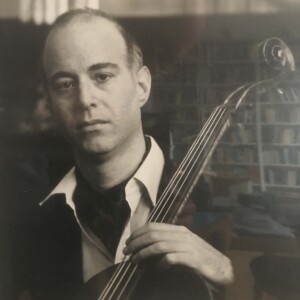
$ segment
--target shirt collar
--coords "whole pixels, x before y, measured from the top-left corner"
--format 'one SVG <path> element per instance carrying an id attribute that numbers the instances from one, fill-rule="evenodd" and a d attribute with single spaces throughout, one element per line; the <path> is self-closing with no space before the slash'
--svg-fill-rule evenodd
<path id="1" fill-rule="evenodd" d="M 163 154 L 161 150 L 153 138 L 149 136 L 151 143 L 151 147 L 149 152 L 143 163 L 141 165 L 132 178 L 142 183 L 146 189 L 149 195 L 151 201 L 154 206 L 156 203 L 156 199 L 162 174 L 164 165 L 164 158 Z M 53 195 L 58 194 L 65 194 L 67 204 L 71 206 L 74 210 L 73 194 L 75 190 L 76 184 L 75 167 L 73 167 L 63 178 L 47 197 L 39 203 L 41 206 L 50 199 Z"/>
<path id="2" fill-rule="evenodd" d="M 163 154 L 161 150 L 153 138 L 149 136 L 151 143 L 151 148 L 147 156 L 144 161 L 140 167 L 133 176 L 133 178 L 143 184 L 147 191 L 149 195 L 151 201 L 153 205 L 155 205 L 162 174 L 164 165 L 164 158 Z"/>
<path id="3" fill-rule="evenodd" d="M 67 204 L 68 204 L 73 208 L 74 208 L 74 204 L 72 200 L 73 194 L 77 183 L 76 180 L 75 171 L 75 167 L 72 167 L 71 169 L 63 178 L 58 184 L 50 193 L 46 198 L 39 203 L 40 205 L 41 206 L 50 199 L 53 195 L 60 194 L 65 194 Z"/>

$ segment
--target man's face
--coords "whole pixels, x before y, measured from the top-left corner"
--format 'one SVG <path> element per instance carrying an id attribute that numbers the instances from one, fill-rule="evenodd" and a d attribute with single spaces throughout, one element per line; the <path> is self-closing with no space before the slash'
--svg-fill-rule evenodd
<path id="1" fill-rule="evenodd" d="M 134 140 L 141 129 L 140 118 L 140 108 L 147 100 L 150 87 L 150 77 L 148 77 L 148 87 L 145 88 L 145 76 L 140 76 L 141 70 L 133 70 L 128 65 L 127 52 L 124 40 L 114 24 L 107 20 L 95 18 L 87 22 L 74 22 L 52 32 L 46 44 L 44 56 L 44 64 L 45 72 L 48 83 L 49 94 L 53 112 L 67 138 L 76 150 L 88 154 L 102 154 L 117 150 L 122 151 L 122 147 Z"/>

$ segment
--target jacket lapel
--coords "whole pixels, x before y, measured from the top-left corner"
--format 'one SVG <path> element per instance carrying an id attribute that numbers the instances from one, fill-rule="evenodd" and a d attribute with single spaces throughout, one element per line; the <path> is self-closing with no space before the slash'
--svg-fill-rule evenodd
<path id="1" fill-rule="evenodd" d="M 38 231 L 37 244 L 35 259 L 35 263 L 37 278 L 35 278 L 37 296 L 43 299 L 67 299 L 76 292 L 83 283 L 82 272 L 81 232 L 73 213 L 72 209 L 67 205 L 63 195 L 53 195 L 54 199 L 50 199 L 41 207 L 42 213 L 42 219 L 40 223 Z"/>

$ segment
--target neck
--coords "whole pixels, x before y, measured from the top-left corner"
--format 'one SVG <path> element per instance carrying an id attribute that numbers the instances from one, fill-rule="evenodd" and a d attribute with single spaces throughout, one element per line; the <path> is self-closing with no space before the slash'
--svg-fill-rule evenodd
<path id="1" fill-rule="evenodd" d="M 146 149 L 144 137 L 142 136 L 138 139 L 133 143 L 132 143 L 117 153 L 108 153 L 95 156 L 85 155 L 76 151 L 75 152 L 75 158 L 79 168 L 86 179 L 96 191 L 102 192 L 122 182 L 134 174 L 143 158 Z"/>

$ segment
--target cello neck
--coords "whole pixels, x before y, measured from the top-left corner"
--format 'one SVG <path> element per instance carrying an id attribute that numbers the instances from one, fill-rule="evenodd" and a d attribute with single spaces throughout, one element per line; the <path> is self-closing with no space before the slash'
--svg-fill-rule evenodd
<path id="1" fill-rule="evenodd" d="M 225 130 L 229 124 L 228 118 L 231 111 L 224 104 L 215 108 L 214 110 L 198 135 L 187 153 L 162 194 L 158 200 L 156 205 L 151 213 L 147 222 L 174 223 L 177 217 L 190 195 L 199 178 L 203 173 L 212 153 Z"/>

